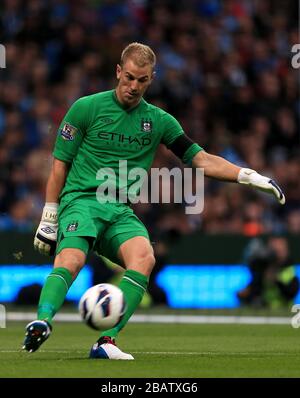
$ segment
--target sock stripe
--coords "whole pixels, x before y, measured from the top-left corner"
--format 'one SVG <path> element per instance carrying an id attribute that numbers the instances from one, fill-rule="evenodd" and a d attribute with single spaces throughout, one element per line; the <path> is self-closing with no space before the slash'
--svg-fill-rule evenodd
<path id="1" fill-rule="evenodd" d="M 146 289 L 144 287 L 134 280 L 127 276 L 123 276 L 123 279 L 125 279 L 132 283 L 133 284 L 139 287 L 145 292 L 146 292 Z"/>
<path id="2" fill-rule="evenodd" d="M 66 286 L 67 292 L 69 288 L 69 287 L 66 281 L 61 275 L 55 274 L 51 274 L 47 277 L 49 278 L 50 277 L 56 277 L 61 278 L 64 282 Z"/>

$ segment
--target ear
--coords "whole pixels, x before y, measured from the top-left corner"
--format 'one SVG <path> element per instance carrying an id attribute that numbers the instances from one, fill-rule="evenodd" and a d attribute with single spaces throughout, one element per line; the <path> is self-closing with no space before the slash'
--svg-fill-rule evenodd
<path id="1" fill-rule="evenodd" d="M 118 80 L 120 79 L 121 71 L 122 69 L 120 65 L 118 64 L 117 63 L 116 70 L 116 76 Z"/>
<path id="2" fill-rule="evenodd" d="M 151 76 L 151 82 L 155 79 L 156 75 L 156 73 L 154 70 Z"/>

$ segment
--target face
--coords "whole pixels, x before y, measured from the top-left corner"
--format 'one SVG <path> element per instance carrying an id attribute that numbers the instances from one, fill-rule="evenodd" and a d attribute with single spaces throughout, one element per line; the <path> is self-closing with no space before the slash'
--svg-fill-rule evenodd
<path id="1" fill-rule="evenodd" d="M 152 66 L 148 65 L 141 67 L 135 64 L 131 59 L 127 59 L 123 66 L 117 65 L 116 73 L 118 81 L 118 85 L 116 89 L 116 93 L 119 101 L 124 105 L 129 107 L 133 107 L 137 105 L 147 89 L 151 83 L 153 79 L 154 74 L 152 70 Z"/>

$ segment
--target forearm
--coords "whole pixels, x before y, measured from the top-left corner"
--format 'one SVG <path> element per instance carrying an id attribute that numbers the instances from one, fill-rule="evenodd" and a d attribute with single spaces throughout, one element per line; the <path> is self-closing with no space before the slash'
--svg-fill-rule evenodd
<path id="1" fill-rule="evenodd" d="M 193 167 L 202 168 L 204 169 L 204 176 L 210 177 L 225 181 L 233 182 L 237 182 L 239 173 L 242 168 L 232 163 L 221 157 L 209 154 L 207 152 L 201 151 L 194 157 L 193 162 Z"/>
<path id="2" fill-rule="evenodd" d="M 46 203 L 58 203 L 60 194 L 65 184 L 69 169 L 69 164 L 58 160 L 59 159 L 54 159 L 53 165 L 47 182 L 46 191 Z"/>
<path id="3" fill-rule="evenodd" d="M 199 151 L 194 157 L 192 163 L 193 167 L 204 169 L 204 175 L 210 177 L 225 181 L 235 182 L 253 187 L 264 192 L 273 194 L 281 205 L 285 203 L 285 196 L 281 189 L 275 181 L 270 178 L 261 175 L 254 170 L 246 168 L 242 168 L 218 156 L 212 155 L 204 151 Z"/>
<path id="4" fill-rule="evenodd" d="M 34 246 L 41 254 L 52 255 L 55 253 L 57 239 L 58 221 L 58 216 L 59 196 L 65 184 L 69 169 L 69 164 L 56 159 L 54 159 L 51 171 L 48 180 L 46 190 L 46 202 L 42 214 L 41 221 L 36 232 L 34 240 Z"/>

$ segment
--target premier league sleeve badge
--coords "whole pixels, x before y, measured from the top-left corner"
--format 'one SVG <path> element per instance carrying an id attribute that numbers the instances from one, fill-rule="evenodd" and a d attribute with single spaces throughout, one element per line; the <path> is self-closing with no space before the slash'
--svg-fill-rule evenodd
<path id="1" fill-rule="evenodd" d="M 65 123 L 63 127 L 60 132 L 63 139 L 69 141 L 73 141 L 76 133 L 78 129 L 75 127 L 69 124 L 70 123 Z"/>

